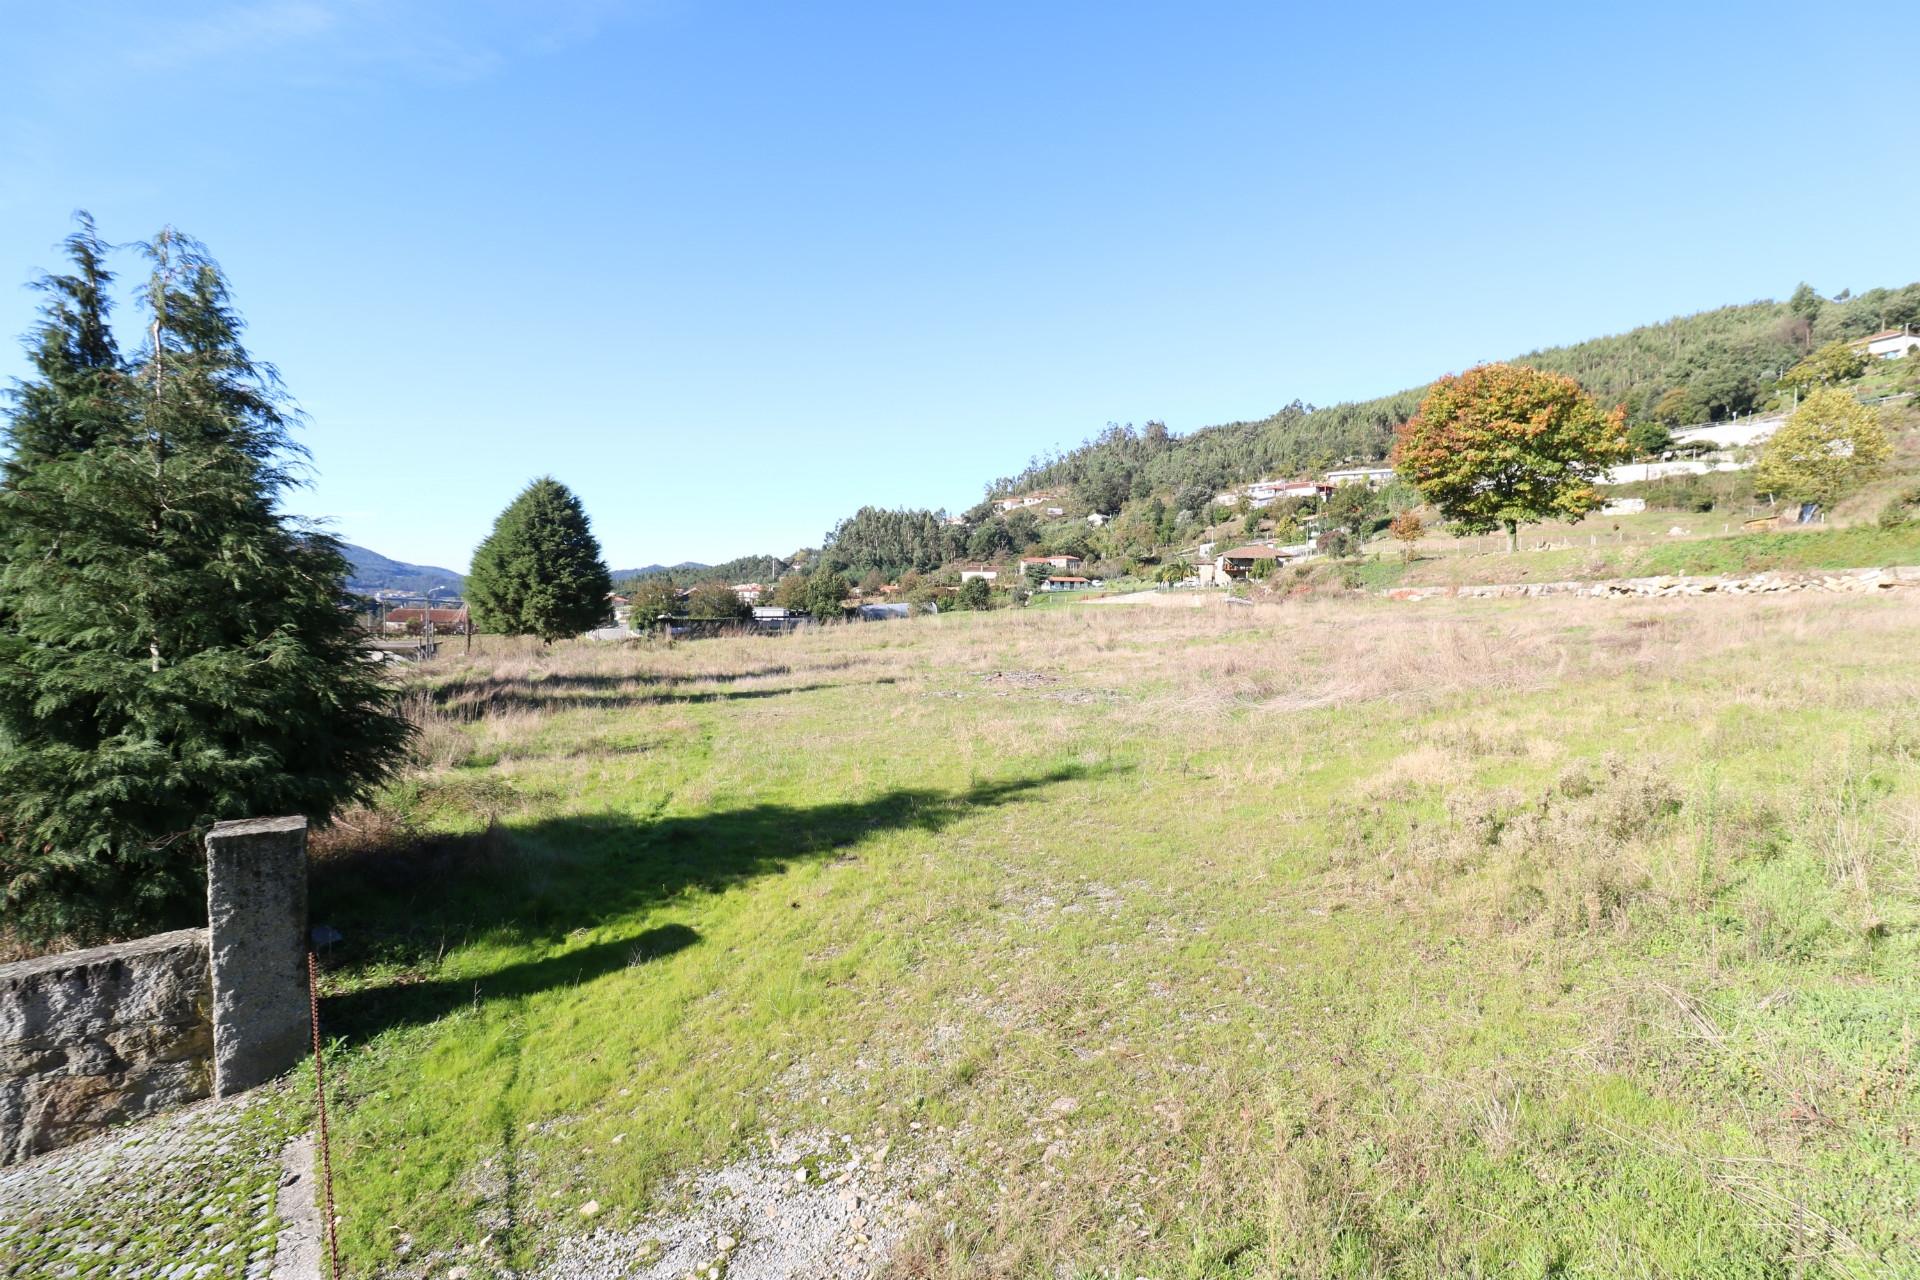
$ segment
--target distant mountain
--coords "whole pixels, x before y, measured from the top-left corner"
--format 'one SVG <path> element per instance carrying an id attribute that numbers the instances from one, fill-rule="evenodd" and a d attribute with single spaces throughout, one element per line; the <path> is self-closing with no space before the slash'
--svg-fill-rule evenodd
<path id="1" fill-rule="evenodd" d="M 447 569 L 396 561 L 354 544 L 343 544 L 342 549 L 351 567 L 348 582 L 349 589 L 362 592 L 370 592 L 383 589 L 425 593 L 439 592 L 457 594 L 464 587 L 464 576 Z"/>
<path id="2" fill-rule="evenodd" d="M 615 570 L 609 575 L 614 582 L 624 581 L 629 579 L 665 573 L 688 572 L 703 570 L 712 567 L 702 562 L 687 561 L 672 565 L 653 564 L 640 568 Z"/>

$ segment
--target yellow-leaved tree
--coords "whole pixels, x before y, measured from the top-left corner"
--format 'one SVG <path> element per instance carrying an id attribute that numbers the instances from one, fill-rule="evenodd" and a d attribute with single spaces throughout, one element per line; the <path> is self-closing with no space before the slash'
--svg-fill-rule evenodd
<path id="1" fill-rule="evenodd" d="M 1891 445 L 1877 409 L 1860 403 L 1850 392 L 1833 386 L 1813 389 L 1789 419 L 1764 444 L 1754 477 L 1756 491 L 1797 503 L 1817 503 L 1828 507 L 1875 475 L 1890 459 Z"/>

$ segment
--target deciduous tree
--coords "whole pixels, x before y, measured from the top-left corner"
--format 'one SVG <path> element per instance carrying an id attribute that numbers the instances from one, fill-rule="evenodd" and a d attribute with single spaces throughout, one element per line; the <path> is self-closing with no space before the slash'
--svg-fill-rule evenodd
<path id="1" fill-rule="evenodd" d="M 807 584 L 807 609 L 817 620 L 840 619 L 845 613 L 845 600 L 849 586 L 844 576 L 836 571 L 822 567 L 809 576 Z"/>
<path id="2" fill-rule="evenodd" d="M 1414 545 L 1426 534 L 1425 525 L 1420 516 L 1415 511 L 1409 510 L 1401 513 L 1393 519 L 1389 527 L 1390 535 L 1402 544 L 1404 560 L 1411 562 L 1414 552 Z"/>
<path id="3" fill-rule="evenodd" d="M 727 583 L 709 582 L 695 586 L 689 594 L 687 611 L 690 618 L 710 620 L 744 620 L 752 616 L 752 610 Z"/>
<path id="4" fill-rule="evenodd" d="M 1864 350 L 1843 341 L 1836 341 L 1824 345 L 1789 369 L 1779 380 L 1782 386 L 1803 392 L 1815 386 L 1848 381 L 1863 375 L 1870 361 Z"/>
<path id="5" fill-rule="evenodd" d="M 1795 502 L 1812 502 L 1831 505 L 1877 473 L 1891 456 L 1891 445 L 1877 409 L 1861 404 L 1851 393 L 1836 387 L 1818 387 L 1808 394 L 1790 418 L 1766 441 L 1754 473 L 1755 489 Z"/>
<path id="6" fill-rule="evenodd" d="M 629 624 L 632 630 L 645 631 L 653 627 L 660 617 L 672 614 L 680 601 L 672 577 L 664 574 L 656 574 L 632 582 L 627 591 L 630 604 Z"/>
<path id="7" fill-rule="evenodd" d="M 795 571 L 782 576 L 775 585 L 771 603 L 776 606 L 794 611 L 803 611 L 807 609 L 808 579 L 806 574 Z"/>
<path id="8" fill-rule="evenodd" d="M 1467 533 L 1506 529 L 1509 551 L 1516 549 L 1519 524 L 1555 517 L 1577 519 L 1601 503 L 1594 486 L 1607 468 L 1631 456 L 1621 409 L 1603 413 L 1572 377 L 1519 365 L 1489 364 L 1440 379 L 1427 394 L 1418 413 L 1399 430 L 1393 452 L 1395 467 L 1450 521 Z"/>

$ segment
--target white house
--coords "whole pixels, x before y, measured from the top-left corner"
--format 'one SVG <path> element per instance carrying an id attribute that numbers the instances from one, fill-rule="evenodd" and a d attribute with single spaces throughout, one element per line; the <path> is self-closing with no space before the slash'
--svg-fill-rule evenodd
<path id="1" fill-rule="evenodd" d="M 997 499 L 993 503 L 995 510 L 1003 514 L 1016 510 L 1040 505 L 1044 503 L 1059 501 L 1059 495 L 1052 491 L 1037 491 L 1032 493 Z"/>
<path id="2" fill-rule="evenodd" d="M 1031 565 L 1041 565 L 1071 573 L 1078 570 L 1083 564 L 1082 557 L 1066 554 L 1038 557 L 1024 557 L 1019 560 L 1019 567 L 1023 573 Z"/>
<path id="3" fill-rule="evenodd" d="M 1335 487 L 1363 484 L 1372 489 L 1382 488 L 1392 480 L 1395 474 L 1394 468 L 1377 466 L 1328 471 L 1326 478 L 1327 483 Z"/>
<path id="4" fill-rule="evenodd" d="M 997 579 L 997 570 L 984 567 L 962 568 L 960 576 L 962 583 L 978 579 L 991 583 Z"/>
<path id="5" fill-rule="evenodd" d="M 1872 358 L 1885 359 L 1902 358 L 1920 349 L 1920 335 L 1904 329 L 1888 329 L 1856 341 L 1853 345 L 1863 346 L 1868 356 Z"/>

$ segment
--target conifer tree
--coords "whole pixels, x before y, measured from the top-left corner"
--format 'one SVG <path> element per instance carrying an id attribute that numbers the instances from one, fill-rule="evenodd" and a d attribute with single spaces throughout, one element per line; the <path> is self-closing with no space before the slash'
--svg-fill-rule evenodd
<path id="1" fill-rule="evenodd" d="M 143 248 L 153 268 L 142 299 L 150 318 L 145 343 L 130 360 L 118 357 L 107 326 L 101 244 L 86 222 L 68 245 L 75 273 L 42 282 L 51 299 L 33 341 L 33 378 L 17 390 L 4 429 L 10 456 L 0 494 L 0 915 L 26 936 L 122 934 L 202 919 L 198 836 L 213 820 L 296 813 L 324 822 L 341 804 L 366 795 L 402 758 L 410 732 L 395 712 L 394 693 L 360 655 L 353 615 L 343 606 L 346 563 L 335 540 L 296 525 L 278 509 L 300 454 L 288 435 L 292 411 L 272 369 L 248 356 L 222 273 L 200 245 L 169 230 Z"/>
<path id="2" fill-rule="evenodd" d="M 477 627 L 482 631 L 510 635 L 535 634 L 544 642 L 580 634 L 603 622 L 609 610 L 610 577 L 582 504 L 567 487 L 548 476 L 532 482 L 498 517 L 490 534 L 474 553 L 466 585 L 467 597 Z"/>
<path id="3" fill-rule="evenodd" d="M 42 320 L 28 340 L 29 361 L 37 377 L 16 388 L 7 435 L 10 451 L 1 475 L 11 483 L 38 462 L 72 455 L 122 423 L 127 407 L 118 400 L 125 388 L 121 358 L 110 326 L 108 289 L 114 277 L 105 264 L 110 248 L 100 239 L 91 217 L 83 212 L 75 217 L 79 225 L 63 245 L 74 268 L 70 274 L 44 276 L 35 286 L 50 298 L 42 310 Z"/>

